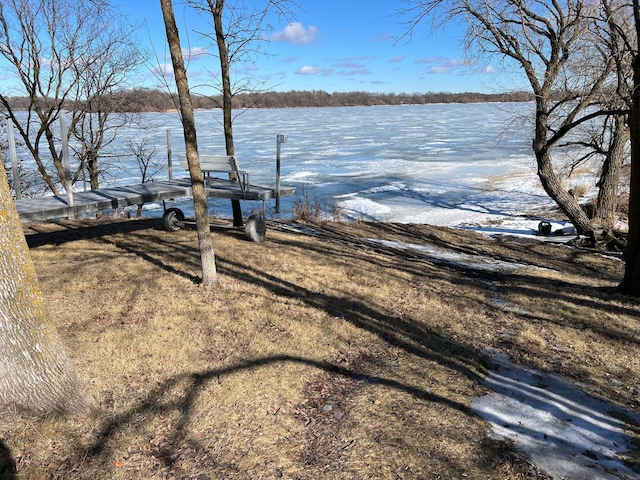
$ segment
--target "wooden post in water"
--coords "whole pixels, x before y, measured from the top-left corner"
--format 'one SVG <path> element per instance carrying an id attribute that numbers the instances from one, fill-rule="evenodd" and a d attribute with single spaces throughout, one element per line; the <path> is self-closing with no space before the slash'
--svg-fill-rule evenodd
<path id="1" fill-rule="evenodd" d="M 68 142 L 68 132 L 66 118 L 66 112 L 62 111 L 60 115 L 60 127 L 62 143 L 62 155 L 65 177 L 65 187 L 68 207 L 74 207 L 73 199 L 72 180 L 71 175 Z"/>
<path id="2" fill-rule="evenodd" d="M 7 129 L 9 148 L 10 155 L 12 167 L 13 182 L 15 197 L 16 201 L 17 200 L 21 199 L 21 189 L 19 171 L 17 157 L 13 122 L 9 119 L 7 122 Z"/>

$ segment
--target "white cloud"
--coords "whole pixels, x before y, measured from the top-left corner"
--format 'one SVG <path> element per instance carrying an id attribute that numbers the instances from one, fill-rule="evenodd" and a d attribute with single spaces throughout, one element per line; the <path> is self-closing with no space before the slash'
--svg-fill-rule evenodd
<path id="1" fill-rule="evenodd" d="M 468 59 L 439 59 L 433 58 L 431 59 L 423 59 L 416 62 L 424 64 L 429 63 L 435 63 L 439 60 L 441 62 L 436 65 L 434 65 L 427 70 L 427 73 L 432 74 L 443 74 L 450 73 L 453 71 L 463 69 L 468 67 L 472 67 L 475 63 L 475 61 Z"/>
<path id="2" fill-rule="evenodd" d="M 331 74 L 331 70 L 323 69 L 319 69 L 315 67 L 307 65 L 295 70 L 295 74 L 304 75 L 327 75 Z"/>
<path id="3" fill-rule="evenodd" d="M 297 45 L 305 45 L 311 43 L 315 40 L 318 31 L 317 27 L 310 25 L 306 30 L 300 22 L 295 22 L 289 24 L 283 28 L 283 30 L 274 33 L 269 37 L 271 41 L 277 42 L 290 43 Z"/>
<path id="4" fill-rule="evenodd" d="M 466 67 L 475 65 L 476 61 L 471 59 L 452 59 L 454 60 L 450 60 L 451 65 L 454 66 L 458 67 L 458 66 L 462 67 Z"/>
<path id="5" fill-rule="evenodd" d="M 315 67 L 311 66 L 304 66 L 295 71 L 296 74 L 307 75 L 313 75 L 317 74 Z"/>
<path id="6" fill-rule="evenodd" d="M 488 65 L 490 66 L 486 66 L 483 68 L 478 70 L 479 73 L 491 74 L 496 72 L 496 68 L 494 66 Z"/>
<path id="7" fill-rule="evenodd" d="M 209 53 L 206 48 L 202 47 L 192 47 L 194 48 L 186 49 L 182 49 L 183 55 L 185 59 L 190 60 L 199 58 L 208 55 Z"/>
<path id="8" fill-rule="evenodd" d="M 431 68 L 429 68 L 427 72 L 430 74 L 444 74 L 449 73 L 452 71 L 452 67 L 448 65 L 438 65 L 440 66 L 435 66 Z"/>

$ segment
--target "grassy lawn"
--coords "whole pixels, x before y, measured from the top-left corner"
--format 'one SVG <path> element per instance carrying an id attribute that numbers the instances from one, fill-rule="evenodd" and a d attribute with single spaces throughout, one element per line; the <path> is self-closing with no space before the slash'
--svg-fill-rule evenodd
<path id="1" fill-rule="evenodd" d="M 509 444 L 488 439 L 488 425 L 469 410 L 472 399 L 488 391 L 480 382 L 488 372 L 481 352 L 489 346 L 508 352 L 515 362 L 567 376 L 595 395 L 640 414 L 640 303 L 614 291 L 625 267 L 621 260 L 585 250 L 516 239 L 490 239 L 466 231 L 420 225 L 327 223 L 308 227 L 314 232 L 289 230 L 285 224 L 270 224 L 265 243 L 248 243 L 240 231 L 213 232 L 220 288 L 199 287 L 199 259 L 195 231 L 188 229 L 173 233 L 162 231 L 158 219 L 28 225 L 25 230 L 50 310 L 81 378 L 100 407 L 93 418 L 31 419 L 4 413 L 0 435 L 18 469 L 17 479 L 174 479 L 261 478 L 318 479 L 454 478 L 493 479 L 546 478 L 528 459 Z M 481 259 L 483 267 L 460 260 Z"/>

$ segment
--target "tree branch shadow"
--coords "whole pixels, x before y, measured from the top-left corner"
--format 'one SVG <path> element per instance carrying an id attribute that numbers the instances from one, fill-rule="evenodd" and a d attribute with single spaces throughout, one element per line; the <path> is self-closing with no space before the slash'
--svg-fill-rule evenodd
<path id="1" fill-rule="evenodd" d="M 15 461 L 12 457 L 11 451 L 5 443 L 0 439 L 0 480 L 12 480 L 17 478 L 17 469 Z"/>
<path id="2" fill-rule="evenodd" d="M 358 381 L 369 382 L 388 387 L 410 395 L 418 400 L 438 403 L 468 415 L 473 415 L 467 405 L 433 393 L 427 390 L 408 385 L 391 378 L 376 375 L 372 376 L 328 362 L 319 361 L 299 356 L 282 354 L 264 357 L 237 363 L 225 368 L 207 370 L 177 375 L 163 382 L 151 391 L 134 406 L 127 411 L 112 417 L 99 429 L 92 444 L 76 452 L 76 457 L 70 461 L 105 459 L 112 454 L 111 442 L 124 429 L 134 425 L 140 428 L 143 424 L 152 422 L 156 417 L 177 412 L 180 416 L 179 421 L 173 426 L 169 445 L 178 445 L 186 439 L 192 411 L 204 386 L 209 382 L 218 380 L 222 377 L 245 371 L 273 367 L 288 363 L 304 365 L 314 368 L 319 372 L 325 372 Z M 159 453 L 158 458 L 167 466 L 171 466 L 177 456 L 172 449 L 166 448 Z M 166 399 L 177 387 L 181 393 L 175 400 Z"/>

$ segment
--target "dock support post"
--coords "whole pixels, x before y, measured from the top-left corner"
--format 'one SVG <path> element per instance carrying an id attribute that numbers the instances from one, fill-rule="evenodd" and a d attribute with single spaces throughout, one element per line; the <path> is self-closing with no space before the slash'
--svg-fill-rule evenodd
<path id="1" fill-rule="evenodd" d="M 12 120 L 8 119 L 7 122 L 7 131 L 10 155 L 12 167 L 13 183 L 15 198 L 17 200 L 21 199 L 21 189 L 19 171 L 17 157 L 15 140 L 14 131 L 14 126 Z"/>
<path id="2" fill-rule="evenodd" d="M 170 133 L 171 133 L 170 129 L 167 129 L 166 133 L 167 143 L 167 151 L 168 173 L 168 178 L 169 180 L 173 180 L 172 158 L 171 137 Z"/>
<path id="3" fill-rule="evenodd" d="M 278 214 L 280 213 L 280 162 L 281 144 L 287 142 L 287 136 L 282 134 L 278 134 L 277 137 L 276 167 L 276 177 L 275 200 L 275 213 Z"/>

